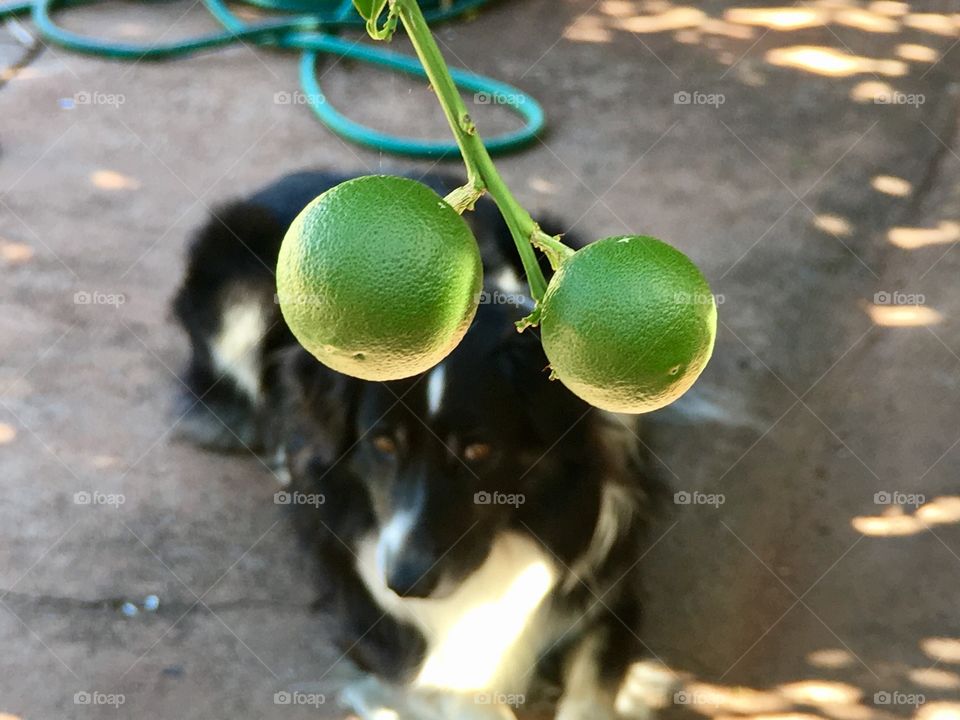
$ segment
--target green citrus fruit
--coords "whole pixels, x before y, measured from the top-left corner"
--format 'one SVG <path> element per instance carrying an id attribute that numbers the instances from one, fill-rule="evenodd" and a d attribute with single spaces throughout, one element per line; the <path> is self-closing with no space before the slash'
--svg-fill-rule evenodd
<path id="1" fill-rule="evenodd" d="M 284 318 L 298 341 L 324 364 L 337 371 L 368 380 L 393 380 L 422 373 L 442 360 L 461 341 L 476 311 L 482 280 L 482 267 L 477 243 L 465 220 L 431 188 L 411 179 L 388 176 L 363 176 L 343 183 L 318 196 L 298 216 L 287 231 L 280 250 L 277 269 L 278 300 Z"/>
<path id="2" fill-rule="evenodd" d="M 683 253 L 653 237 L 625 236 L 602 239 L 582 248 L 566 259 L 550 282 L 541 305 L 540 327 L 544 349 L 556 376 L 577 395 L 593 405 L 614 412 L 639 413 L 651 411 L 671 403 L 691 387 L 708 362 L 714 346 L 717 317 L 716 305 L 708 283 L 698 269 Z"/>

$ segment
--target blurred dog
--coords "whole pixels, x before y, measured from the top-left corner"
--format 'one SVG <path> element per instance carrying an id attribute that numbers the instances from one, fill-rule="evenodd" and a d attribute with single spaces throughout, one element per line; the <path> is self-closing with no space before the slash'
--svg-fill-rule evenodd
<path id="1" fill-rule="evenodd" d="M 346 700 L 364 718 L 388 708 L 402 718 L 506 718 L 543 682 L 562 688 L 556 716 L 565 720 L 604 720 L 626 710 L 615 698 L 626 669 L 639 655 L 640 604 L 637 567 L 641 538 L 659 486 L 645 471 L 631 419 L 610 416 L 583 403 L 546 374 L 547 362 L 534 329 L 518 334 L 513 323 L 530 311 L 513 242 L 502 217 L 488 199 L 466 214 L 480 245 L 486 284 L 474 323 L 461 344 L 444 361 L 422 376 L 393 382 L 369 382 L 341 375 L 320 364 L 294 341 L 275 304 L 274 270 L 279 246 L 287 226 L 310 199 L 347 178 L 321 171 L 289 175 L 250 197 L 219 208 L 193 240 L 174 310 L 192 342 L 184 426 L 196 443 L 219 449 L 254 447 L 274 460 L 277 477 L 287 484 L 294 520 L 321 567 L 320 606 L 333 616 L 332 627 L 339 650 L 368 675 L 345 691 Z M 423 179 L 442 195 L 457 186 L 454 178 L 433 175 Z"/>

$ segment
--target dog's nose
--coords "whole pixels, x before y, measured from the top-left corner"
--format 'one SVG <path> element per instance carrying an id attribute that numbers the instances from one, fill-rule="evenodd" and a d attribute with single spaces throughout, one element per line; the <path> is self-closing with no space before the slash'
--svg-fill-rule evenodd
<path id="1" fill-rule="evenodd" d="M 433 572 L 432 563 L 412 557 L 400 556 L 388 565 L 385 579 L 387 586 L 399 596 L 413 598 L 427 598 L 436 587 L 437 573 Z"/>

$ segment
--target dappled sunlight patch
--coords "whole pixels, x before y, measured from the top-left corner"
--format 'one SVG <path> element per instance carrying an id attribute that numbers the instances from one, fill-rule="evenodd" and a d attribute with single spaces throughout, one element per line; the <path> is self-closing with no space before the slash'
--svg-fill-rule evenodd
<path id="1" fill-rule="evenodd" d="M 820 680 L 806 680 L 783 685 L 779 688 L 781 693 L 795 704 L 812 706 L 853 704 L 859 702 L 863 693 L 859 688 L 845 683 Z"/>
<path id="2" fill-rule="evenodd" d="M 753 38 L 758 33 L 755 29 L 749 26 L 725 21 L 720 19 L 712 18 L 708 18 L 701 24 L 700 29 L 703 33 L 725 37 L 738 40 L 748 40 Z"/>
<path id="3" fill-rule="evenodd" d="M 875 720 L 892 717 L 883 698 L 888 692 L 874 693 L 852 683 L 815 677 L 789 682 L 766 689 L 743 686 L 724 685 L 695 680 L 684 672 L 682 677 L 662 664 L 654 664 L 664 680 L 654 685 L 675 688 L 665 705 L 660 698 L 651 698 L 647 708 L 680 710 L 682 717 L 700 716 L 714 720 Z M 903 668 L 896 673 L 901 679 L 934 691 L 952 690 L 960 679 L 954 672 L 934 666 L 930 668 Z M 856 665 L 852 651 L 838 648 L 824 648 L 808 653 L 807 660 L 812 665 L 833 670 Z M 944 638 L 930 638 L 924 642 L 931 648 L 945 647 L 960 662 L 960 639 Z M 921 700 L 912 707 L 938 706 L 937 712 L 942 713 L 953 709 L 954 703 L 929 703 L 923 695 L 915 695 Z M 960 720 L 946 715 L 931 714 L 923 717 L 915 716 L 914 720 Z M 618 701 L 617 710 L 626 714 L 627 706 L 621 707 Z"/>
<path id="4" fill-rule="evenodd" d="M 700 26 L 707 18 L 706 13 L 694 7 L 673 7 L 656 14 L 617 18 L 613 23 L 619 28 L 636 34 L 658 33 Z"/>
<path id="5" fill-rule="evenodd" d="M 954 664 L 960 664 L 960 638 L 938 637 L 925 638 L 920 643 L 920 648 L 927 656 L 939 662 Z"/>
<path id="6" fill-rule="evenodd" d="M 725 51 L 718 54 L 717 59 L 721 64 L 728 65 L 733 65 L 737 59 L 737 56 L 733 53 L 729 51 Z"/>
<path id="7" fill-rule="evenodd" d="M 829 77 L 846 77 L 863 73 L 869 73 L 890 76 L 901 76 L 907 74 L 907 66 L 903 61 L 869 58 L 855 55 L 824 46 L 791 46 L 771 49 L 766 54 L 766 60 L 772 65 L 797 69 Z"/>
<path id="8" fill-rule="evenodd" d="M 857 7 L 861 4 L 859 0 L 812 0 L 812 2 L 808 0 L 804 4 L 831 10 L 843 9 L 851 7 Z"/>
<path id="9" fill-rule="evenodd" d="M 935 62 L 939 57 L 939 53 L 933 48 L 923 45 L 906 43 L 908 44 L 900 44 L 896 47 L 895 52 L 897 56 L 907 61 L 929 63 Z"/>
<path id="10" fill-rule="evenodd" d="M 565 39 L 579 42 L 602 43 L 607 43 L 612 41 L 613 37 L 612 33 L 606 26 L 603 19 L 597 16 L 583 15 L 576 19 L 573 23 L 564 30 L 563 35 Z"/>
<path id="11" fill-rule="evenodd" d="M 604 0 L 600 4 L 600 11 L 605 14 L 614 17 L 628 17 L 637 13 L 637 9 L 636 5 L 628 0 Z"/>
<path id="12" fill-rule="evenodd" d="M 17 431 L 12 425 L 5 423 L 0 423 L 0 445 L 9 444 L 17 437 Z"/>
<path id="13" fill-rule="evenodd" d="M 865 32 L 878 33 L 896 33 L 901 25 L 896 21 L 885 15 L 857 8 L 842 10 L 833 15 L 833 21 L 837 24 L 857 29 Z"/>
<path id="14" fill-rule="evenodd" d="M 854 517 L 851 522 L 852 526 L 864 535 L 879 537 L 889 537 L 913 535 L 922 532 L 931 526 L 960 522 L 960 496 L 940 496 L 922 505 L 912 514 L 906 513 L 902 506 L 891 506 L 880 516 L 866 516 Z M 960 658 L 960 643 L 958 643 L 958 658 Z"/>
<path id="15" fill-rule="evenodd" d="M 924 522 L 928 524 L 943 524 L 960 522 L 960 497 L 956 496 L 940 496 L 925 504 L 919 507 L 916 512 L 916 516 Z"/>
<path id="16" fill-rule="evenodd" d="M 882 193 L 898 197 L 906 197 L 912 192 L 912 183 L 902 178 L 888 175 L 878 175 L 872 179 L 871 184 L 874 189 Z"/>
<path id="17" fill-rule="evenodd" d="M 855 102 L 864 103 L 874 103 L 881 99 L 891 97 L 895 91 L 893 87 L 888 83 L 876 80 L 862 81 L 856 85 L 851 89 L 850 96 Z"/>
<path id="18" fill-rule="evenodd" d="M 840 237 L 847 237 L 851 235 L 853 231 L 851 224 L 847 219 L 837 215 L 829 214 L 820 214 L 815 216 L 813 223 L 816 228 L 824 232 Z"/>
<path id="19" fill-rule="evenodd" d="M 902 514 L 892 514 L 877 516 L 862 516 L 853 518 L 851 522 L 854 529 L 865 535 L 875 537 L 891 537 L 912 535 L 921 532 L 924 528 L 923 524 L 913 516 Z"/>
<path id="20" fill-rule="evenodd" d="M 954 702 L 931 702 L 919 708 L 917 712 L 914 716 L 914 720 L 960 720 L 960 703 Z"/>
<path id="21" fill-rule="evenodd" d="M 897 537 L 905 535 L 915 535 L 923 530 L 923 524 L 916 518 L 905 513 L 901 507 L 890 507 L 881 515 L 867 515 L 853 518 L 850 522 L 855 530 L 871 537 Z"/>
<path id="22" fill-rule="evenodd" d="M 891 244 L 904 249 L 915 249 L 933 245 L 941 245 L 955 242 L 960 239 L 960 223 L 953 221 L 940 221 L 936 228 L 909 227 L 895 227 L 889 230 L 888 239 Z"/>
<path id="23" fill-rule="evenodd" d="M 29 261 L 34 255 L 34 251 L 32 247 L 24 243 L 10 241 L 0 238 L 0 257 L 5 262 L 12 265 L 19 264 Z"/>
<path id="24" fill-rule="evenodd" d="M 819 28 L 848 27 L 865 33 L 892 35 L 908 29 L 944 36 L 960 35 L 960 15 L 912 12 L 909 3 L 885 0 L 862 3 L 851 0 L 821 0 L 771 7 L 731 7 L 715 18 L 694 4 L 674 5 L 667 0 L 600 0 L 595 9 L 577 17 L 563 32 L 563 37 L 572 41 L 590 43 L 611 43 L 617 30 L 637 35 L 671 33 L 674 41 L 682 45 L 702 45 L 714 52 L 714 59 L 721 65 L 735 65 L 742 56 L 742 49 L 732 52 L 728 42 L 747 42 L 756 39 L 761 31 L 787 33 Z M 896 90 L 879 77 L 905 77 L 910 71 L 910 63 L 935 63 L 941 55 L 936 49 L 920 43 L 901 43 L 888 50 L 890 57 L 869 57 L 856 54 L 841 42 L 839 48 L 826 45 L 799 45 L 767 49 L 764 58 L 770 65 L 798 70 L 825 77 L 844 78 L 859 75 L 873 75 L 873 79 L 861 83 L 851 90 L 850 96 L 855 102 L 887 104 L 896 95 Z M 764 85 L 761 81 L 747 85 Z"/>
<path id="25" fill-rule="evenodd" d="M 810 652 L 806 658 L 808 663 L 815 667 L 830 669 L 837 669 L 852 666 L 856 661 L 849 651 L 839 648 L 826 648 Z"/>
<path id="26" fill-rule="evenodd" d="M 117 466 L 120 460 L 117 456 L 109 455 L 96 455 L 91 458 L 91 464 L 98 469 L 104 469 Z"/>
<path id="27" fill-rule="evenodd" d="M 673 37 L 678 43 L 690 45 L 696 44 L 700 42 L 702 38 L 702 34 L 699 30 L 691 29 L 685 29 L 676 32 Z"/>
<path id="28" fill-rule="evenodd" d="M 96 187 L 100 189 L 113 191 L 130 190 L 138 190 L 141 186 L 140 180 L 122 174 L 116 171 L 103 169 L 91 173 L 90 178 L 91 183 Z"/>
<path id="29" fill-rule="evenodd" d="M 878 720 L 878 716 L 875 709 L 861 704 L 842 704 L 840 705 L 825 705 L 818 708 L 819 711 L 833 720 Z"/>
<path id="30" fill-rule="evenodd" d="M 727 21 L 740 24 L 757 26 L 782 31 L 796 30 L 821 26 L 827 18 L 827 13 L 821 9 L 810 7 L 774 7 L 772 8 L 731 8 L 725 11 L 724 17 Z"/>
<path id="31" fill-rule="evenodd" d="M 946 37 L 952 37 L 958 35 L 958 29 L 952 18 L 946 15 L 934 13 L 912 13 L 907 15 L 903 19 L 903 24 L 910 28 Z"/>
<path id="32" fill-rule="evenodd" d="M 884 327 L 918 327 L 934 325 L 942 322 L 944 318 L 936 309 L 919 305 L 879 305 L 868 302 L 866 310 L 869 316 L 876 325 Z"/>
<path id="33" fill-rule="evenodd" d="M 846 683 L 826 680 L 805 680 L 781 685 L 778 691 L 796 706 L 814 707 L 822 713 L 837 720 L 866 720 L 872 717 L 872 710 L 860 704 L 864 692 L 860 688 Z"/>
<path id="34" fill-rule="evenodd" d="M 554 181 L 538 176 L 531 176 L 528 181 L 528 184 L 531 189 L 539 193 L 550 194 L 555 194 L 560 188 Z"/>
<path id="35" fill-rule="evenodd" d="M 799 4 L 785 7 L 731 8 L 724 12 L 724 18 L 730 22 L 760 27 L 782 32 L 802 30 L 835 24 L 854 28 L 865 32 L 876 33 L 896 33 L 900 28 L 900 24 L 891 14 L 850 6 L 844 3 L 820 3 L 814 4 Z"/>
<path id="36" fill-rule="evenodd" d="M 872 12 L 891 17 L 901 17 L 907 14 L 910 10 L 909 4 L 905 2 L 901 2 L 893 0 L 876 0 L 868 5 L 868 9 Z"/>
<path id="37" fill-rule="evenodd" d="M 932 689 L 954 689 L 960 687 L 960 675 L 954 672 L 938 668 L 933 667 L 929 668 L 918 668 L 910 670 L 907 675 L 912 682 L 920 686 Z"/>
<path id="38" fill-rule="evenodd" d="M 751 714 L 746 716 L 740 715 L 719 715 L 715 716 L 715 720 L 822 720 L 821 716 L 812 713 L 796 712 L 785 712 L 781 713 L 767 713 Z"/>
<path id="39" fill-rule="evenodd" d="M 792 704 L 776 692 L 756 689 L 740 686 L 729 687 L 702 682 L 687 683 L 682 695 L 677 695 L 686 706 L 698 713 L 710 716 L 728 713 L 744 714 L 751 713 L 775 713 L 788 710 Z"/>

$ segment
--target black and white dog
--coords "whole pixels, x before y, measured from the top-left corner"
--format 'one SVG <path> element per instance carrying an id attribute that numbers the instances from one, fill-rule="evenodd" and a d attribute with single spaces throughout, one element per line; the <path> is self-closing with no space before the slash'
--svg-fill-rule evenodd
<path id="1" fill-rule="evenodd" d="M 308 171 L 286 177 L 246 199 L 221 207 L 195 237 L 174 311 L 192 341 L 186 428 L 195 441 L 214 448 L 253 447 L 270 457 L 293 499 L 294 520 L 321 567 L 320 607 L 333 616 L 332 627 L 339 650 L 366 674 L 344 696 L 362 717 L 437 718 L 509 718 L 536 687 L 561 687 L 556 718 L 580 720 L 638 716 L 617 691 L 631 662 L 641 657 L 638 566 L 643 532 L 659 487 L 645 471 L 632 421 L 591 408 L 548 377 L 547 362 L 534 329 L 518 334 L 513 323 L 528 312 L 510 233 L 492 203 L 484 199 L 468 217 L 480 244 L 485 270 L 485 289 L 476 318 L 464 340 L 447 359 L 422 376 L 386 383 L 361 381 L 326 369 L 294 341 L 276 306 L 274 272 L 279 245 L 289 223 L 311 199 L 347 177 Z M 456 185 L 449 177 L 422 178 L 443 195 Z"/>

